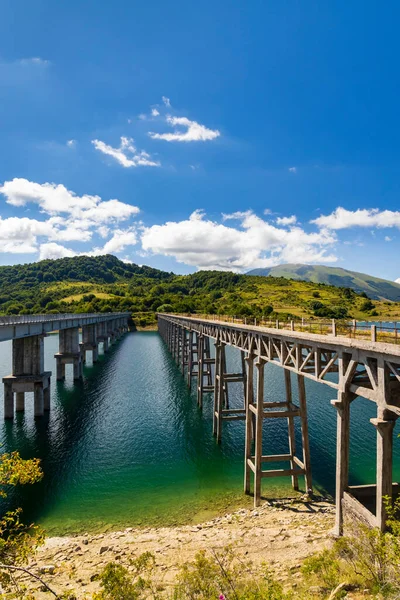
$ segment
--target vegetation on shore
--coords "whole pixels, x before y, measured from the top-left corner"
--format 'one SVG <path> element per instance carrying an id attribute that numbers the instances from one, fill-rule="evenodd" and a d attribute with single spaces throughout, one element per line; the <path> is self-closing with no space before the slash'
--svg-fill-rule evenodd
<path id="1" fill-rule="evenodd" d="M 137 326 L 144 327 L 154 325 L 156 312 L 169 312 L 199 314 L 211 314 L 274 319 L 325 318 L 400 320 L 400 303 L 385 301 L 372 301 L 364 294 L 358 294 L 348 287 L 336 287 L 320 283 L 290 280 L 283 277 L 267 277 L 243 275 L 229 272 L 203 271 L 188 275 L 176 275 L 147 267 L 124 263 L 112 255 L 93 257 L 82 256 L 55 260 L 46 260 L 31 264 L 0 267 L 0 314 L 7 315 L 49 313 L 62 313 L 130 311 Z"/>

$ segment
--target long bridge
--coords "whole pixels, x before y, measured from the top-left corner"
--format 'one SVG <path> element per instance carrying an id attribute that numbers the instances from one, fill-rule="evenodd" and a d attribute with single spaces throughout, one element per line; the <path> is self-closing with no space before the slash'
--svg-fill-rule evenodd
<path id="1" fill-rule="evenodd" d="M 109 344 L 118 339 L 128 328 L 129 313 L 86 313 L 84 314 L 62 314 L 28 315 L 0 317 L 0 341 L 12 340 L 12 373 L 3 378 L 4 390 L 4 419 L 11 419 L 14 415 L 14 404 L 16 411 L 25 411 L 25 392 L 34 392 L 34 417 L 42 417 L 50 408 L 50 385 L 52 373 L 44 370 L 44 337 L 51 332 L 59 331 L 59 351 L 56 355 L 56 379 L 62 381 L 65 377 L 65 368 L 67 364 L 73 364 L 73 376 L 76 381 L 83 377 L 83 366 L 86 361 L 86 352 L 91 350 L 94 363 L 98 360 L 98 347 L 101 342 L 104 352 L 108 352 Z M 82 333 L 82 341 L 80 341 L 80 328 Z"/>
<path id="2" fill-rule="evenodd" d="M 261 479 L 278 476 L 290 476 L 294 489 L 298 489 L 298 476 L 304 476 L 306 492 L 312 493 L 312 479 L 307 412 L 305 379 L 310 379 L 330 387 L 335 395 L 331 402 L 337 412 L 336 480 L 336 508 L 335 535 L 342 535 L 344 516 L 349 515 L 383 531 L 387 517 L 385 499 L 397 492 L 397 484 L 393 484 L 393 429 L 400 412 L 400 348 L 392 344 L 339 337 L 334 330 L 330 336 L 283 330 L 168 314 L 158 314 L 158 325 L 160 333 L 191 387 L 196 380 L 198 406 L 202 407 L 204 392 L 213 392 L 213 432 L 219 442 L 223 434 L 223 420 L 245 420 L 244 491 L 250 493 L 251 476 L 254 481 L 254 502 L 256 507 L 261 501 Z M 377 433 L 376 452 L 376 485 L 349 486 L 350 409 L 352 403 L 359 395 L 376 404 L 376 417 L 370 420 Z M 285 418 L 288 428 L 288 453 L 279 455 L 263 455 L 263 420 Z M 285 397 L 272 402 L 264 401 L 265 364 L 272 364 L 282 369 L 285 383 Z M 237 347 L 242 357 L 242 371 L 229 374 L 226 369 L 225 346 Z M 234 409 L 229 407 L 229 384 L 233 382 L 243 382 L 243 406 Z M 296 419 L 300 424 L 302 444 L 301 454 L 296 451 L 295 428 Z M 295 406 L 292 396 L 292 373 L 297 379 L 299 403 Z M 263 468 L 268 463 L 286 463 L 288 467 L 280 469 Z M 211 340 L 215 345 L 215 353 L 210 352 Z"/>

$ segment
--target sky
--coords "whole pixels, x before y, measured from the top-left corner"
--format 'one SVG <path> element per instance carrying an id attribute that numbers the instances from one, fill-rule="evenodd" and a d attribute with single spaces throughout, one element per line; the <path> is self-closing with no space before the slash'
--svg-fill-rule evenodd
<path id="1" fill-rule="evenodd" d="M 113 254 L 124 260 L 185 274 L 202 268 L 241 271 L 287 263 L 308 263 L 342 267 L 393 280 L 400 278 L 400 184 L 399 103 L 400 87 L 398 22 L 400 17 L 400 3 L 371 1 L 219 0 L 196 2 L 174 0 L 145 3 L 134 0 L 102 1 L 0 0 L 0 264 L 15 264 L 82 254 Z"/>

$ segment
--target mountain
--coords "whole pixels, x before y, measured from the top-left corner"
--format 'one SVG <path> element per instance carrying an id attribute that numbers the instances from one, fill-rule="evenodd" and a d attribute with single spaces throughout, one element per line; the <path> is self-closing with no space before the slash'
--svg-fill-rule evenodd
<path id="1" fill-rule="evenodd" d="M 301 271 L 296 274 L 297 280 L 285 278 L 281 272 L 278 276 L 263 277 L 218 271 L 202 271 L 187 275 L 178 275 L 147 267 L 124 262 L 111 255 L 92 257 L 82 256 L 40 261 L 35 263 L 0 267 L 0 314 L 7 315 L 49 313 L 69 313 L 130 311 L 137 326 L 155 325 L 156 312 L 164 312 L 233 315 L 258 319 L 262 316 L 278 320 L 304 318 L 350 318 L 365 319 L 375 317 L 393 320 L 400 319 L 400 303 L 368 300 L 345 285 L 354 280 L 340 280 L 343 287 L 337 287 L 323 283 L 302 280 L 308 271 Z M 366 290 L 372 296 L 370 287 Z"/>
<path id="2" fill-rule="evenodd" d="M 249 275 L 283 277 L 288 279 L 301 280 L 317 283 L 323 283 L 338 287 L 347 287 L 352 289 L 358 293 L 366 293 L 371 299 L 382 300 L 400 301 L 400 284 L 394 282 L 369 275 L 336 267 L 330 267 L 319 265 L 289 264 L 286 264 L 264 269 L 256 269 L 252 270 L 247 273 Z"/>

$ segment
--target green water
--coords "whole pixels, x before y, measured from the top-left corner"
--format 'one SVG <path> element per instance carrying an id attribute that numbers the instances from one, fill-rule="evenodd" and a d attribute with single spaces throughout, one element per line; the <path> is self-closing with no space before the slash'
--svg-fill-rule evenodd
<path id="1" fill-rule="evenodd" d="M 224 423 L 222 445 L 217 445 L 212 435 L 212 397 L 206 395 L 202 414 L 197 408 L 195 396 L 190 394 L 180 373 L 162 340 L 156 332 L 129 333 L 94 366 L 87 362 L 82 383 L 75 384 L 68 369 L 66 382 L 56 383 L 53 377 L 50 414 L 41 419 L 33 419 L 31 395 L 27 395 L 25 414 L 18 414 L 14 422 L 4 422 L 0 414 L 1 440 L 5 451 L 18 449 L 24 458 L 40 457 L 45 475 L 42 483 L 22 489 L 9 496 L 9 505 L 23 505 L 25 518 L 42 523 L 49 532 L 81 531 L 98 528 L 191 522 L 211 515 L 236 502 L 251 502 L 242 494 L 244 434 L 244 422 Z M 320 384 L 307 381 L 311 454 L 314 480 L 320 489 L 332 493 L 335 468 L 335 410 L 329 403 L 335 392 Z M 373 403 L 358 398 L 352 405 L 351 483 L 371 483 L 375 477 L 375 430 L 368 420 L 375 415 Z M 278 454 L 286 451 L 287 442 L 285 424 L 279 420 L 265 422 L 266 452 Z M 283 392 L 283 374 L 280 368 L 269 365 L 266 371 L 266 399 L 279 399 Z M 54 353 L 58 350 L 58 337 L 54 335 L 45 339 L 45 368 L 55 373 Z M 263 496 L 268 497 L 289 493 L 288 481 L 263 481 Z M 0 376 L 10 374 L 11 343 L 3 342 L 0 346 Z M 243 392 L 241 384 L 232 384 L 231 406 L 239 405 Z M 233 370 L 239 367 L 239 351 L 228 349 L 228 367 Z M 400 439 L 395 445 L 395 476 L 400 477 Z"/>

